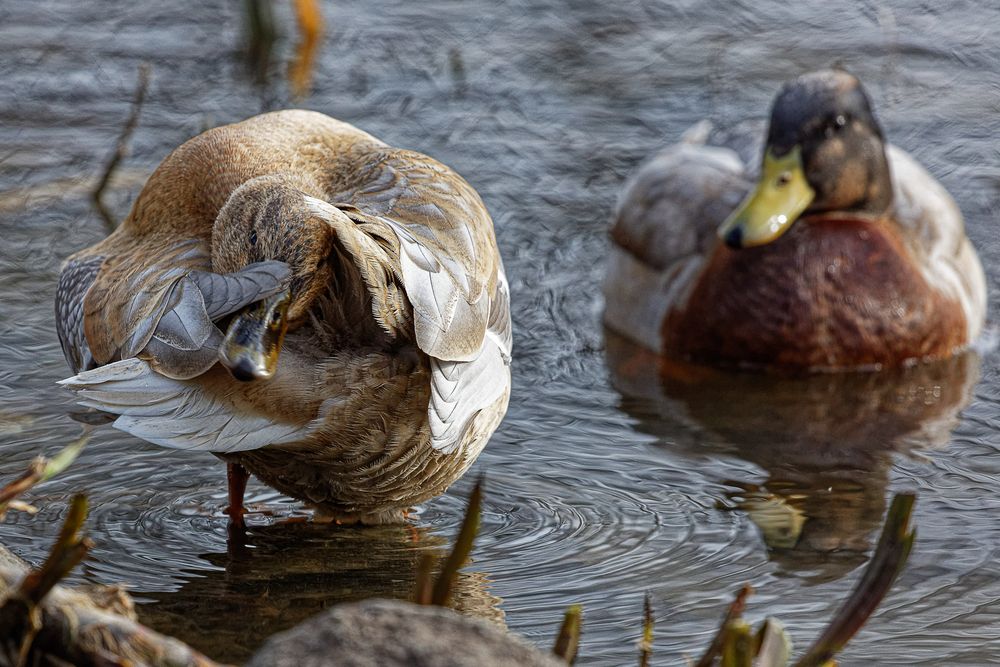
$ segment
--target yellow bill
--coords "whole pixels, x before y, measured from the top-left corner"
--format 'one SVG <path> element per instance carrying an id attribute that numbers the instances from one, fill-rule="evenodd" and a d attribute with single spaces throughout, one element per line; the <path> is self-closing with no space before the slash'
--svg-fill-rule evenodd
<path id="1" fill-rule="evenodd" d="M 246 381 L 270 379 L 275 373 L 283 338 L 288 328 L 287 311 L 291 299 L 289 290 L 280 293 L 249 306 L 232 320 L 219 351 L 220 360 L 237 380 Z"/>
<path id="2" fill-rule="evenodd" d="M 727 245 L 734 248 L 742 248 L 766 244 L 780 237 L 807 208 L 816 195 L 806 179 L 802 165 L 800 146 L 796 147 L 780 158 L 769 149 L 765 155 L 760 179 L 757 186 L 720 227 L 718 234 Z"/>

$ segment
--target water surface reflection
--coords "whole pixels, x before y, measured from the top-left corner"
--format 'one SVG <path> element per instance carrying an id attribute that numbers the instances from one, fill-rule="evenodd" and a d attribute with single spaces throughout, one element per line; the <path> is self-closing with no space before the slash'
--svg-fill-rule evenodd
<path id="1" fill-rule="evenodd" d="M 611 211 L 624 179 L 643 160 L 704 117 L 722 127 L 762 120 L 782 80 L 839 61 L 863 78 L 890 140 L 914 154 L 955 195 L 988 272 L 992 313 L 1000 312 L 1000 163 L 997 156 L 1000 4 L 935 5 L 921 0 L 770 3 L 545 0 L 324 3 L 328 30 L 310 98 L 294 103 L 280 86 L 265 92 L 247 82 L 241 59 L 242 2 L 105 2 L 0 2 L 0 299 L 0 476 L 14 476 L 38 451 L 53 452 L 79 433 L 54 382 L 67 376 L 50 306 L 61 260 L 105 235 L 88 196 L 129 110 L 139 62 L 153 63 L 151 90 L 130 151 L 105 201 L 123 216 L 146 176 L 169 151 L 204 128 L 296 103 L 347 120 L 397 145 L 426 152 L 457 169 L 480 192 L 493 216 L 511 287 L 515 337 L 514 387 L 507 417 L 476 465 L 489 476 L 474 571 L 489 572 L 512 628 L 548 646 L 569 603 L 586 605 L 580 664 L 634 664 L 643 592 L 652 591 L 657 612 L 656 663 L 678 664 L 704 647 L 731 592 L 747 581 L 756 587 L 751 609 L 779 616 L 801 641 L 818 631 L 852 582 L 883 507 L 881 496 L 916 487 L 918 538 L 911 560 L 885 605 L 843 654 L 843 665 L 1000 665 L 1000 455 L 1000 374 L 995 353 L 986 358 L 975 396 L 946 447 L 934 448 L 920 427 L 899 418 L 889 395 L 879 405 L 847 404 L 839 416 L 803 411 L 801 418 L 750 402 L 741 417 L 710 400 L 713 392 L 688 385 L 624 398 L 609 384 L 601 336 L 598 298 Z M 250 561 L 231 562 L 226 554 L 224 473 L 212 456 L 162 450 L 110 429 L 101 429 L 74 467 L 35 494 L 41 515 L 7 517 L 0 539 L 28 560 L 42 559 L 69 497 L 81 489 L 91 494 L 90 534 L 98 544 L 73 581 L 131 583 L 157 629 L 210 643 L 215 624 L 224 624 L 235 655 L 282 625 L 266 615 L 304 610 L 362 593 L 406 596 L 413 570 L 409 535 L 342 539 L 291 525 L 252 531 Z M 767 548 L 744 511 L 718 511 L 733 493 L 751 496 L 753 484 L 809 516 L 794 548 Z M 457 531 L 471 479 L 421 508 L 417 525 L 448 541 Z M 871 442 L 838 462 L 836 444 L 864 441 L 863 430 L 848 428 L 854 410 L 872 416 Z M 297 505 L 252 482 L 248 500 L 283 515 L 297 511 Z M 293 25 L 292 3 L 274 3 L 282 27 Z M 796 452 L 797 428 L 811 435 L 808 457 Z M 845 472 L 826 481 L 819 469 L 828 464 Z M 275 46 L 279 59 L 295 46 L 289 38 Z M 807 489 L 802 499 L 778 481 Z M 814 493 L 836 483 L 837 493 Z"/>
<path id="2" fill-rule="evenodd" d="M 174 591 L 142 594 L 137 609 L 143 622 L 155 627 L 170 627 L 176 636 L 222 662 L 242 663 L 268 636 L 289 628 L 335 604 L 374 597 L 409 599 L 413 592 L 418 561 L 423 553 L 433 553 L 437 569 L 449 546 L 447 539 L 422 527 L 389 526 L 371 527 L 333 527 L 329 525 L 283 521 L 251 528 L 242 542 L 234 544 L 225 552 L 201 554 L 206 566 L 178 574 L 188 580 Z M 501 624 L 505 622 L 499 599 L 489 592 L 487 576 L 473 565 L 459 576 L 453 591 L 452 606 L 462 612 Z"/>
<path id="3" fill-rule="evenodd" d="M 614 386 L 624 394 L 623 407 L 639 419 L 639 429 L 658 437 L 662 448 L 697 461 L 718 456 L 735 456 L 764 470 L 765 480 L 723 480 L 734 489 L 720 506 L 745 510 L 759 528 L 773 560 L 785 571 L 824 581 L 842 576 L 861 563 L 873 545 L 885 509 L 890 472 L 896 455 L 920 457 L 921 450 L 945 447 L 979 377 L 980 356 L 972 351 L 948 360 L 874 373 L 839 373 L 792 378 L 723 371 L 663 360 L 606 330 L 606 352 Z"/>

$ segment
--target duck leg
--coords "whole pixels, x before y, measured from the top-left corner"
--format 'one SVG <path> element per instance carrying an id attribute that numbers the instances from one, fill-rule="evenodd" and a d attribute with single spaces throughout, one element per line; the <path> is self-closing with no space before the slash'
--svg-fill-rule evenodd
<path id="1" fill-rule="evenodd" d="M 244 516 L 246 512 L 243 500 L 249 476 L 248 471 L 238 463 L 227 462 L 227 469 L 228 493 L 229 504 L 226 511 L 230 518 L 230 528 L 241 529 L 245 528 Z"/>

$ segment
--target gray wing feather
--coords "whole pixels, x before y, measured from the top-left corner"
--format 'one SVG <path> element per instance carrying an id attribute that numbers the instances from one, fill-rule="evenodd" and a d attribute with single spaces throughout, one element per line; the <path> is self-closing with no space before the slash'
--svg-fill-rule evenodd
<path id="1" fill-rule="evenodd" d="M 57 331 L 65 358 L 74 373 L 94 367 L 94 361 L 84 333 L 83 310 L 85 297 L 99 272 L 105 258 L 101 256 L 80 260 L 70 260 L 64 265 L 60 274 L 55 301 L 55 310 Z"/>
<path id="2" fill-rule="evenodd" d="M 340 238 L 342 244 L 354 258 L 376 303 L 383 301 L 386 287 L 385 271 L 397 270 L 413 313 L 413 325 L 418 345 L 431 359 L 431 396 L 428 411 L 433 447 L 445 453 L 453 452 L 461 445 L 470 422 L 480 411 L 489 407 L 508 391 L 510 383 L 511 328 L 508 285 L 501 264 L 492 297 L 469 302 L 456 262 L 422 244 L 420 238 L 404 226 L 388 218 L 364 213 L 349 205 L 334 205 L 306 196 L 306 201 L 316 214 L 329 222 Z M 366 222 L 370 228 L 394 238 L 399 244 L 398 269 L 394 269 L 392 259 L 384 248 L 351 218 Z M 460 340 L 459 346 L 448 345 L 453 340 Z"/>
<path id="3" fill-rule="evenodd" d="M 936 180 L 913 158 L 900 148 L 890 145 L 887 150 L 894 187 L 895 218 L 913 244 L 915 251 L 927 258 L 920 263 L 928 281 L 938 289 L 959 301 L 966 316 L 968 340 L 973 341 L 980 335 L 985 320 L 987 305 L 986 279 L 977 253 L 966 235 L 963 217 L 954 200 L 940 183 Z"/>
<path id="4" fill-rule="evenodd" d="M 397 235 L 401 246 L 400 261 L 406 292 L 415 314 L 414 325 L 418 346 L 432 357 L 452 361 L 470 361 L 476 357 L 489 314 L 489 302 L 485 299 L 470 300 L 467 290 L 458 277 L 462 273 L 444 257 L 434 257 L 417 238 L 401 225 L 389 219 L 383 219 Z"/>
<path id="5" fill-rule="evenodd" d="M 505 276 L 501 270 L 494 295 L 490 302 L 489 326 L 478 353 L 472 360 L 455 362 L 431 358 L 431 398 L 428 408 L 432 447 L 443 453 L 453 453 L 464 442 L 466 432 L 471 422 L 479 412 L 495 404 L 508 390 L 510 385 L 511 331 L 509 300 L 509 290 Z"/>
<path id="6" fill-rule="evenodd" d="M 738 155 L 726 148 L 679 143 L 664 150 L 642 166 L 631 176 L 623 189 L 616 210 L 612 236 L 617 244 L 651 267 L 660 270 L 667 269 L 676 262 L 704 253 L 714 244 L 717 228 L 739 203 L 751 186 Z"/>
<path id="7" fill-rule="evenodd" d="M 223 336 L 214 322 L 220 318 L 248 305 L 277 293 L 286 286 L 290 273 L 288 265 L 282 262 L 265 262 L 250 265 L 235 273 L 223 275 L 200 271 L 191 272 L 176 282 L 165 301 L 166 305 L 145 348 L 133 355 L 146 359 L 157 372 L 175 379 L 189 379 L 202 374 L 214 365 Z"/>
<path id="8" fill-rule="evenodd" d="M 201 271 L 192 271 L 188 277 L 196 284 L 204 299 L 208 317 L 214 321 L 258 300 L 271 296 L 287 286 L 291 273 L 290 267 L 286 263 L 278 261 L 268 261 L 252 264 L 233 274 L 223 275 Z"/>
<path id="9" fill-rule="evenodd" d="M 493 297 L 490 302 L 490 312 L 487 326 L 486 335 L 495 341 L 506 361 L 509 362 L 512 354 L 512 323 L 511 319 L 509 287 L 502 261 L 498 269 L 497 285 Z"/>
<path id="10" fill-rule="evenodd" d="M 174 379 L 189 379 L 206 371 L 215 363 L 222 336 L 214 321 L 254 302 L 275 294 L 287 286 L 291 270 L 286 263 L 273 261 L 254 264 L 232 274 L 220 275 L 202 271 L 182 273 L 180 269 L 172 268 L 163 273 L 159 281 L 174 280 L 173 284 L 163 291 L 149 317 L 142 318 L 126 338 L 118 353 L 118 358 L 143 357 L 159 372 Z M 84 299 L 99 274 L 104 257 L 93 257 L 82 260 L 69 260 L 61 271 L 55 302 L 57 330 L 65 357 L 74 373 L 93 368 L 95 363 L 84 333 Z M 132 279 L 139 286 L 145 276 L 161 271 L 161 267 L 152 265 Z M 149 294 L 142 292 L 136 294 L 132 307 L 136 309 Z"/>
<path id="11" fill-rule="evenodd" d="M 394 271 L 403 285 L 408 303 L 413 312 L 413 327 L 418 347 L 430 356 L 441 360 L 470 361 L 478 356 L 490 311 L 488 300 L 468 293 L 468 283 L 456 262 L 443 253 L 435 252 L 407 227 L 389 218 L 362 212 L 350 205 L 335 205 L 310 197 L 305 197 L 306 203 L 335 229 L 345 248 L 352 254 L 370 290 L 374 292 L 384 291 L 385 270 Z M 396 241 L 399 248 L 398 259 L 395 263 L 367 232 L 362 230 L 350 216 L 354 216 Z M 371 265 L 374 258 L 383 275 L 378 275 Z"/>
<path id="12" fill-rule="evenodd" d="M 685 288 L 701 268 L 706 254 L 716 242 L 716 230 L 752 186 L 738 154 L 732 149 L 699 145 L 699 138 L 668 147 L 641 166 L 625 185 L 618 203 L 611 235 L 614 242 L 611 246 L 603 289 L 605 298 L 604 322 L 611 328 L 653 350 L 660 348 L 660 325 L 667 312 L 685 297 Z"/>
<path id="13" fill-rule="evenodd" d="M 196 384 L 168 378 L 152 368 L 146 361 L 134 358 L 115 362 L 59 382 L 77 393 L 79 405 L 119 415 L 113 426 L 118 429 L 158 445 L 178 449 L 217 452 L 238 452 L 295 441 L 306 437 L 322 424 L 322 417 L 304 424 L 274 422 L 270 417 L 250 414 L 242 410 L 225 394 L 205 392 Z"/>

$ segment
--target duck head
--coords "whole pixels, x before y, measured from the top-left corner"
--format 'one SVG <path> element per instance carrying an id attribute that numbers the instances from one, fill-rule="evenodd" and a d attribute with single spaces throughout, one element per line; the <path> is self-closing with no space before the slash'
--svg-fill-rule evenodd
<path id="1" fill-rule="evenodd" d="M 859 217 L 877 217 L 888 210 L 892 202 L 892 189 L 882 131 L 872 111 L 867 95 L 857 78 L 843 70 L 825 70 L 804 75 L 784 85 L 774 102 L 759 182 L 755 188 L 719 229 L 719 237 L 731 248 L 742 248 L 770 243 L 783 235 L 801 216 L 837 212 Z"/>
<path id="2" fill-rule="evenodd" d="M 219 351 L 219 359 L 235 378 L 242 381 L 265 380 L 274 376 L 285 333 L 306 318 L 310 305 L 330 281 L 332 272 L 328 259 L 334 232 L 308 206 L 302 191 L 289 185 L 279 177 L 266 176 L 252 180 L 237 189 L 220 212 L 213 228 L 212 242 L 213 270 L 222 273 L 232 272 L 255 262 L 270 260 L 284 261 L 291 269 L 289 288 L 280 293 L 251 305 L 233 316 Z"/>

